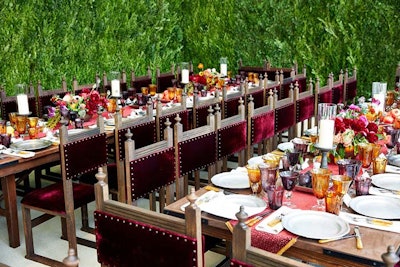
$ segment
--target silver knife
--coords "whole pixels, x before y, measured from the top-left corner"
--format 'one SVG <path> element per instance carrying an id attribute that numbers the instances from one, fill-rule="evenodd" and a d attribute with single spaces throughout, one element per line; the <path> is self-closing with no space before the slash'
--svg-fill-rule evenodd
<path id="1" fill-rule="evenodd" d="M 361 234 L 358 226 L 355 226 L 354 228 L 354 232 L 356 236 L 356 245 L 357 249 L 362 249 L 363 247 L 362 239 L 361 238 Z"/>

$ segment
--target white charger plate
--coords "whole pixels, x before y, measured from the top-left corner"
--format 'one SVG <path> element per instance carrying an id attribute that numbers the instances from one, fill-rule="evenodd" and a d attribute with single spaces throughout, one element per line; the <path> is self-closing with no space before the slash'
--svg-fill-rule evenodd
<path id="1" fill-rule="evenodd" d="M 249 183 L 249 179 L 247 173 L 239 172 L 223 172 L 216 175 L 215 175 L 211 178 L 211 182 L 216 186 L 231 189 L 243 189 L 248 188 L 250 187 Z"/>
<path id="2" fill-rule="evenodd" d="M 257 165 L 263 163 L 264 163 L 263 156 L 255 156 L 257 157 L 253 157 L 249 159 L 247 163 L 249 164 L 247 165 Z"/>
<path id="3" fill-rule="evenodd" d="M 359 196 L 352 199 L 349 204 L 352 209 L 359 214 L 371 217 L 383 219 L 400 219 L 400 199 L 390 197 L 373 195 L 367 195 L 363 196 Z"/>
<path id="4" fill-rule="evenodd" d="M 294 211 L 282 217 L 282 224 L 285 229 L 294 234 L 304 237 L 314 239 L 326 239 L 337 238 L 349 233 L 350 229 L 349 224 L 344 220 L 338 216 L 333 214 L 319 211 L 303 210 Z"/>
<path id="5" fill-rule="evenodd" d="M 281 143 L 277 145 L 277 148 L 282 151 L 291 150 L 295 149 L 294 148 L 294 144 L 291 142 L 283 142 L 285 143 Z"/>
<path id="6" fill-rule="evenodd" d="M 400 191 L 400 174 L 388 173 L 381 173 L 383 174 L 378 174 L 371 176 L 372 182 L 375 186 L 386 189 L 391 190 L 396 190 Z"/>
<path id="7" fill-rule="evenodd" d="M 261 212 L 265 210 L 267 206 L 266 202 L 261 198 L 251 195 L 247 195 L 233 194 L 231 195 L 224 195 L 213 199 L 208 202 L 204 203 L 199 206 L 201 210 L 210 214 L 229 219 L 237 220 L 235 214 L 240 211 L 240 206 L 243 205 L 244 207 L 244 211 L 250 216 L 254 215 Z"/>

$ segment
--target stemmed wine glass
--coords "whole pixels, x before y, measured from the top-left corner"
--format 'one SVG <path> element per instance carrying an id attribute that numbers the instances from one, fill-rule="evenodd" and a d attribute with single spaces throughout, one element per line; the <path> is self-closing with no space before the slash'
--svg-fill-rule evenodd
<path id="1" fill-rule="evenodd" d="M 312 210 L 325 211 L 325 208 L 324 199 L 328 190 L 331 172 L 329 169 L 318 168 L 320 169 L 313 169 L 310 171 L 312 176 L 312 187 L 314 196 L 317 198 L 317 205 L 312 206 Z"/>
<path id="2" fill-rule="evenodd" d="M 295 170 L 296 165 L 300 163 L 299 162 L 300 152 L 296 151 L 290 151 L 286 152 L 286 153 L 289 164 L 289 170 L 291 171 Z"/>
<path id="3" fill-rule="evenodd" d="M 253 195 L 256 195 L 260 193 L 262 189 L 261 180 L 261 173 L 259 168 L 257 164 L 252 164 L 254 165 L 247 165 L 246 167 L 248 174 L 249 181 L 250 185 Z"/>
<path id="4" fill-rule="evenodd" d="M 279 174 L 282 181 L 283 186 L 285 190 L 285 196 L 287 201 L 283 203 L 284 205 L 289 207 L 293 208 L 297 207 L 291 201 L 292 194 L 292 190 L 294 189 L 298 182 L 299 175 L 301 175 L 297 172 L 293 171 L 284 171 Z"/>

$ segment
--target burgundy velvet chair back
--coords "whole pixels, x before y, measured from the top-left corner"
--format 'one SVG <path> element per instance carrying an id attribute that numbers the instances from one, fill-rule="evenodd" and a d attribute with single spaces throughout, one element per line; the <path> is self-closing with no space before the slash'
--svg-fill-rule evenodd
<path id="1" fill-rule="evenodd" d="M 214 97 L 210 99 L 201 100 L 198 96 L 196 89 L 194 93 L 193 106 L 193 126 L 190 128 L 196 128 L 201 127 L 208 124 L 207 118 L 208 118 L 210 111 L 208 110 L 214 110 L 216 104 L 221 104 L 220 98 L 218 97 Z"/>
<path id="2" fill-rule="evenodd" d="M 242 60 L 243 59 L 239 59 L 238 64 L 239 64 L 238 71 L 237 73 L 241 74 L 243 78 L 247 77 L 247 76 L 249 72 L 256 73 L 264 75 L 268 69 L 268 64 L 267 60 L 265 60 L 263 61 L 263 65 L 257 66 L 244 66 Z"/>
<path id="3" fill-rule="evenodd" d="M 293 78 L 290 77 L 288 78 L 283 79 L 280 90 L 279 89 L 278 100 L 283 99 L 289 97 L 290 86 L 294 83 L 294 82 Z"/>
<path id="4" fill-rule="evenodd" d="M 293 126 L 294 126 L 296 122 L 295 117 L 295 106 L 293 102 L 292 102 L 279 107 L 275 108 L 275 134 L 281 133 L 287 130 Z"/>
<path id="5" fill-rule="evenodd" d="M 355 67 L 353 70 L 352 76 L 349 76 L 349 73 L 347 69 L 346 69 L 344 81 L 345 99 L 346 102 L 350 102 L 353 103 L 355 98 L 357 95 L 357 70 Z"/>
<path id="6" fill-rule="evenodd" d="M 301 77 L 293 79 L 295 80 L 293 81 L 298 83 L 299 92 L 301 92 L 299 93 L 306 91 L 307 89 L 307 78 L 304 76 Z"/>
<path id="7" fill-rule="evenodd" d="M 251 117 L 250 125 L 251 127 L 250 135 L 251 139 L 251 145 L 256 144 L 266 139 L 273 137 L 275 133 L 274 134 L 275 126 L 275 114 L 274 110 L 270 110 L 263 113 L 258 114 Z"/>
<path id="8" fill-rule="evenodd" d="M 205 131 L 204 134 L 197 135 L 193 135 L 193 138 L 189 133 L 188 138 L 178 143 L 179 159 L 179 169 L 180 177 L 194 171 L 200 170 L 215 163 L 217 158 L 217 139 L 215 131 Z M 208 126 L 202 126 L 208 128 Z M 190 130 L 186 132 L 190 132 Z"/>
<path id="9" fill-rule="evenodd" d="M 98 168 L 107 164 L 107 146 L 106 133 L 100 133 L 98 134 L 78 139 L 75 141 L 71 141 L 61 146 L 62 152 L 61 150 L 62 156 L 65 160 L 65 169 L 66 179 L 70 179 L 77 178 L 81 175 L 98 169 Z"/>
<path id="10" fill-rule="evenodd" d="M 132 88 L 136 89 L 137 94 L 138 93 L 141 92 L 141 87 L 148 87 L 150 83 L 151 85 L 152 83 L 152 77 L 150 67 L 148 67 L 147 74 L 143 76 L 136 77 L 135 75 L 135 71 L 132 70 L 131 75 L 131 82 L 130 84 Z"/>
<path id="11" fill-rule="evenodd" d="M 344 85 L 342 84 L 338 84 L 338 85 L 332 88 L 332 103 L 338 104 L 339 103 L 344 103 Z"/>
<path id="12" fill-rule="evenodd" d="M 47 113 L 47 110 L 45 110 L 47 106 L 51 106 L 55 105 L 51 102 L 52 96 L 56 95 L 60 96 L 62 99 L 67 92 L 67 86 L 64 78 L 63 77 L 62 84 L 62 88 L 50 90 L 43 90 L 43 88 L 40 81 L 38 83 L 38 88 L 37 86 L 38 94 L 37 99 L 38 107 L 38 111 L 39 117 L 43 118 L 43 115 Z"/>
<path id="13" fill-rule="evenodd" d="M 218 150 L 218 154 L 217 159 L 220 160 L 225 158 L 235 153 L 244 149 L 246 145 L 247 128 L 247 124 L 246 119 L 242 121 L 227 125 L 217 130 Z"/>
<path id="14" fill-rule="evenodd" d="M 134 267 L 151 266 L 196 266 L 196 262 L 197 240 L 182 234 L 170 231 L 134 220 L 132 220 L 101 211 L 95 211 L 96 236 L 98 261 L 103 264 L 109 266 L 130 266 Z"/>
<path id="15" fill-rule="evenodd" d="M 189 130 L 189 110 L 187 109 L 182 111 L 162 116 L 159 118 L 159 122 L 160 126 L 159 131 L 160 139 L 157 141 L 160 141 L 164 139 L 164 133 L 165 123 L 167 120 L 168 119 L 171 123 L 171 124 L 175 123 L 175 119 L 178 114 L 181 119 L 181 123 L 183 126 L 183 131 L 185 131 Z"/>
<path id="16" fill-rule="evenodd" d="M 237 96 L 237 97 L 232 98 L 225 100 L 224 99 L 223 108 L 223 118 L 226 118 L 237 115 L 238 113 L 238 105 L 239 107 L 238 101 L 240 100 L 241 96 Z"/>
<path id="17" fill-rule="evenodd" d="M 135 142 L 135 147 L 140 148 L 152 144 L 156 142 L 156 125 L 154 120 L 150 121 L 119 129 L 114 133 L 118 135 L 118 141 L 116 144 L 118 147 L 117 151 L 119 151 L 117 158 L 122 161 L 125 157 L 125 153 L 124 142 L 127 138 L 125 136 L 129 128 L 133 135 L 133 139 Z"/>
<path id="18" fill-rule="evenodd" d="M 171 72 L 164 73 L 160 73 L 160 69 L 158 67 L 157 70 L 156 82 L 157 86 L 157 93 L 161 93 L 169 87 L 171 87 L 174 85 L 173 80 L 175 80 L 176 79 L 175 68 L 174 66 L 171 66 Z"/>
<path id="19" fill-rule="evenodd" d="M 171 184 L 175 181 L 175 151 L 173 147 L 169 147 L 150 154 L 144 155 L 129 162 L 129 167 L 130 171 L 129 176 L 131 187 L 130 193 L 132 201 L 143 197 L 147 197 L 149 193 L 151 193 L 160 189 L 164 186 Z"/>
<path id="20" fill-rule="evenodd" d="M 1 101 L 0 100 L 1 108 L 1 115 L 2 119 L 7 120 L 9 120 L 8 115 L 8 113 L 14 112 L 18 112 L 17 97 L 18 96 L 7 96 L 5 90 L 0 87 L 0 91 Z M 29 85 L 28 101 L 29 111 L 31 112 L 30 116 L 38 116 L 37 107 L 37 101 L 36 97 L 34 93 L 34 89 L 32 85 Z"/>

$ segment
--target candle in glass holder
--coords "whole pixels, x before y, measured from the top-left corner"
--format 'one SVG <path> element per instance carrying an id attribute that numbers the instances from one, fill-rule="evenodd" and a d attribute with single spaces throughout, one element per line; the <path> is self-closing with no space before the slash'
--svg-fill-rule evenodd
<path id="1" fill-rule="evenodd" d="M 111 82 L 111 86 L 112 96 L 115 97 L 120 97 L 120 81 L 118 80 L 112 80 Z"/>
<path id="2" fill-rule="evenodd" d="M 17 99 L 18 113 L 22 115 L 27 115 L 29 114 L 29 110 L 28 97 L 26 94 L 18 94 L 17 97 Z"/>
<path id="3" fill-rule="evenodd" d="M 325 103 L 321 103 L 319 104 L 318 105 L 319 128 L 318 139 L 318 143 L 319 147 L 329 149 L 333 147 L 334 130 L 336 113 L 337 106 L 335 104 Z"/>
<path id="4" fill-rule="evenodd" d="M 227 59 L 226 57 L 222 57 L 221 59 L 220 57 L 220 74 L 223 76 L 227 76 Z"/>
<path id="5" fill-rule="evenodd" d="M 182 62 L 181 65 L 181 83 L 184 84 L 188 84 L 189 82 L 189 63 L 187 62 Z"/>

